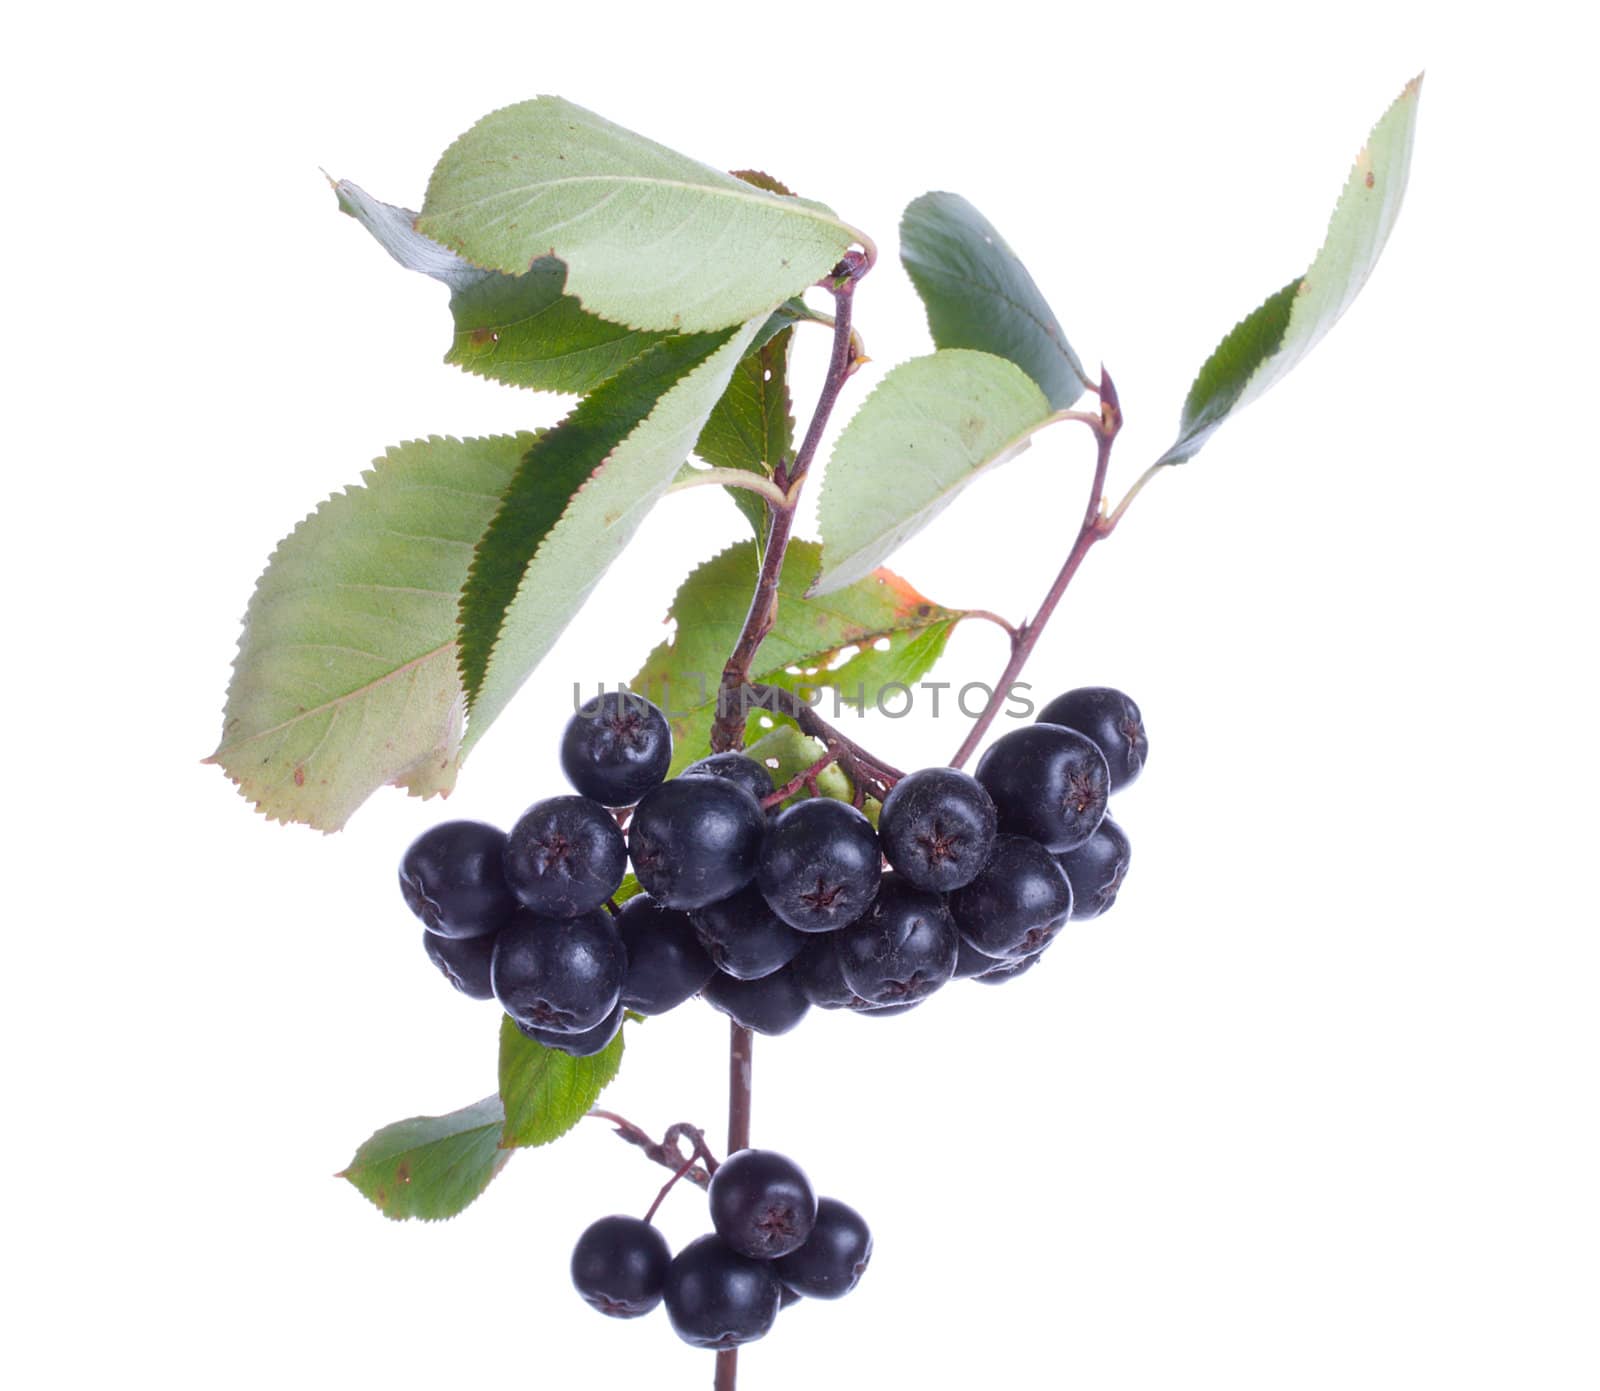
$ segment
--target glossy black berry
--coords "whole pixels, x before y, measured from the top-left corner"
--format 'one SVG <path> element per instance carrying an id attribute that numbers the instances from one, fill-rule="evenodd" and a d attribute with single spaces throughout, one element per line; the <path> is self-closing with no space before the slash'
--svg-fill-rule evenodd
<path id="1" fill-rule="evenodd" d="M 627 968 L 620 994 L 621 1005 L 649 1016 L 667 1012 L 699 992 L 717 971 L 715 965 L 700 943 L 688 914 L 663 907 L 647 893 L 629 899 L 615 920 L 627 957 Z"/>
<path id="2" fill-rule="evenodd" d="M 803 1170 L 788 1157 L 771 1150 L 745 1149 L 733 1154 L 719 1166 L 709 1182 L 708 1197 L 712 1221 L 719 1237 L 732 1249 L 753 1259 L 772 1260 L 799 1249 L 811 1234 L 817 1217 L 817 1197 Z"/>
<path id="3" fill-rule="evenodd" d="M 879 817 L 878 832 L 885 859 L 914 886 L 934 892 L 947 892 L 971 881 L 986 861 L 997 830 L 997 811 L 987 791 L 974 778 L 953 768 L 927 768 L 904 776 L 888 794 Z"/>
<path id="4" fill-rule="evenodd" d="M 750 885 L 733 896 L 699 910 L 691 916 L 700 942 L 721 972 L 740 980 L 754 980 L 770 974 L 788 964 L 800 951 L 807 940 L 776 916 L 756 886 Z"/>
<path id="5" fill-rule="evenodd" d="M 605 1315 L 621 1318 L 636 1318 L 651 1311 L 661 1302 L 672 1257 L 666 1241 L 657 1228 L 635 1217 L 617 1215 L 599 1219 L 587 1228 L 576 1243 L 570 1264 L 573 1283 L 586 1302 Z"/>
<path id="6" fill-rule="evenodd" d="M 789 968 L 802 993 L 812 1004 L 825 1009 L 844 1008 L 864 1004 L 844 980 L 838 957 L 838 937 L 834 934 L 812 936 Z"/>
<path id="7" fill-rule="evenodd" d="M 990 970 L 974 976 L 974 980 L 982 984 L 993 985 L 1005 983 L 1031 970 L 1042 959 L 1043 948 L 1039 952 L 1014 960 L 1001 962 Z"/>
<path id="8" fill-rule="evenodd" d="M 731 896 L 754 878 L 767 821 L 758 800 L 733 781 L 715 777 L 674 778 L 649 792 L 634 810 L 627 837 L 635 873 L 644 889 L 667 907 L 694 910 Z"/>
<path id="9" fill-rule="evenodd" d="M 545 1047 L 555 1049 L 573 1057 L 588 1057 L 602 1052 L 619 1033 L 625 1018 L 625 1009 L 619 1002 L 607 1017 L 594 1027 L 575 1033 L 530 1027 L 513 1020 L 522 1033 Z"/>
<path id="10" fill-rule="evenodd" d="M 467 938 L 492 934 L 507 922 L 518 906 L 505 881 L 501 862 L 507 835 L 496 827 L 473 821 L 451 821 L 436 826 L 420 835 L 404 853 L 398 872 L 403 899 L 428 930 L 447 938 Z"/>
<path id="11" fill-rule="evenodd" d="M 882 858 L 876 832 L 864 814 L 849 804 L 828 798 L 812 798 L 787 807 L 773 821 L 761 856 L 757 882 L 770 907 L 783 921 L 802 932 L 825 932 L 844 927 L 864 914 L 877 892 Z"/>
<path id="12" fill-rule="evenodd" d="M 1127 836 L 1118 825 L 1107 816 L 1090 839 L 1075 849 L 1057 857 L 1072 886 L 1075 903 L 1071 915 L 1074 919 L 1091 919 L 1108 910 L 1114 903 L 1130 862 L 1131 847 Z"/>
<path id="13" fill-rule="evenodd" d="M 857 996 L 871 1005 L 908 1005 L 920 1001 L 951 978 L 959 950 L 958 931 L 942 897 L 914 886 L 897 873 L 886 874 L 874 902 L 861 919 L 838 935 L 838 954 L 842 977 Z"/>
<path id="14" fill-rule="evenodd" d="M 836 1199 L 822 1197 L 818 1203 L 816 1222 L 811 1235 L 799 1249 L 777 1260 L 774 1265 L 779 1278 L 787 1288 L 805 1297 L 828 1299 L 839 1298 L 853 1290 L 868 1266 L 873 1251 L 870 1229 L 857 1211 Z"/>
<path id="15" fill-rule="evenodd" d="M 1111 789 L 1114 793 L 1137 779 L 1147 759 L 1148 741 L 1139 707 L 1125 694 L 1112 688 L 1086 687 L 1069 691 L 1049 702 L 1037 716 L 1037 723 L 1056 725 L 1076 730 L 1089 738 L 1100 748 L 1108 763 Z"/>
<path id="16" fill-rule="evenodd" d="M 505 881 L 522 904 L 543 915 L 574 918 L 604 904 L 619 887 L 627 864 L 627 844 L 611 813 L 596 801 L 584 796 L 559 796 L 535 802 L 518 820 L 509 834 L 504 851 Z"/>
<path id="17" fill-rule="evenodd" d="M 802 992 L 790 969 L 786 967 L 759 979 L 742 981 L 718 972 L 701 992 L 706 1001 L 741 1025 L 764 1035 L 780 1035 L 793 1029 L 809 1010 L 809 1002 Z"/>
<path id="18" fill-rule="evenodd" d="M 671 762 L 672 744 L 670 729 L 662 712 L 653 703 L 629 692 L 615 691 L 591 699 L 578 708 L 567 725 L 560 748 L 560 761 L 567 778 L 578 792 L 609 807 L 630 806 L 664 780 Z"/>
<path id="19" fill-rule="evenodd" d="M 726 752 L 712 755 L 689 764 L 679 776 L 714 776 L 730 780 L 743 787 L 760 801 L 775 791 L 769 770 L 759 762 L 743 754 L 735 752 Z"/>
<path id="20" fill-rule="evenodd" d="M 1000 831 L 1031 837 L 1053 851 L 1062 852 L 1074 848 L 1089 838 L 1105 813 L 1110 781 L 1105 757 L 1091 739 L 1076 731 L 1055 724 L 1036 724 L 1009 732 L 989 747 L 978 764 L 976 775 L 997 806 Z"/>
<path id="21" fill-rule="evenodd" d="M 980 952 L 964 937 L 960 937 L 957 961 L 953 974 L 953 979 L 966 979 L 976 977 L 1006 963 L 1002 959 L 989 956 Z"/>
<path id="22" fill-rule="evenodd" d="M 524 909 L 497 936 L 492 965 L 492 980 L 497 1000 L 515 1021 L 530 1028 L 577 1034 L 600 1025 L 617 1006 L 628 959 L 616 928 L 605 910 L 596 910 L 575 919 L 548 918 Z"/>
<path id="23" fill-rule="evenodd" d="M 753 1260 L 731 1249 L 717 1236 L 709 1234 L 689 1243 L 672 1261 L 666 1276 L 664 1300 L 669 1319 L 678 1336 L 694 1346 L 724 1350 L 761 1338 L 771 1329 L 781 1303 L 781 1285 L 769 1262 Z"/>
<path id="24" fill-rule="evenodd" d="M 493 935 L 455 939 L 445 937 L 425 930 L 423 937 L 424 948 L 429 958 L 457 990 L 472 999 L 483 1000 L 493 998 L 490 969 L 495 939 Z"/>
<path id="25" fill-rule="evenodd" d="M 1073 892 L 1067 876 L 1056 858 L 1035 841 L 1022 836 L 999 835 L 989 862 L 973 882 L 949 896 L 950 911 L 962 936 L 975 950 L 993 958 L 1011 960 L 1035 953 L 1052 938 L 1073 911 Z"/>

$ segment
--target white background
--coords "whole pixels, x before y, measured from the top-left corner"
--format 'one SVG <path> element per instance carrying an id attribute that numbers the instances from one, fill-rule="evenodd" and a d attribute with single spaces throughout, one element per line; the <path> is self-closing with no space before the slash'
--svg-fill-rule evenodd
<path id="1" fill-rule="evenodd" d="M 1224 329 L 1307 264 L 1363 135 L 1409 77 L 1427 67 L 1409 202 L 1366 294 L 1295 375 L 1142 496 L 1116 538 L 1093 554 L 1029 672 L 1043 692 L 1108 681 L 1142 702 L 1155 757 L 1117 811 L 1136 848 L 1122 902 L 1010 989 L 954 988 L 894 1023 L 823 1015 L 757 1050 L 756 1134 L 870 1216 L 878 1241 L 872 1272 L 849 1302 L 800 1307 L 744 1359 L 750 1391 L 818 1386 L 1576 1388 L 1599 1384 L 1594 844 L 1594 86 L 1574 6 L 1015 6 L 968 7 L 224 7 L 66 7 L 11 23 L 0 94 L 5 120 L 8 757 L 5 1188 L 6 1378 L 21 1387 L 528 1386 L 708 1386 L 711 1359 L 676 1342 L 662 1317 L 615 1326 L 586 1311 L 566 1282 L 571 1240 L 594 1216 L 645 1207 L 661 1175 L 591 1122 L 555 1149 L 519 1154 L 474 1209 L 448 1225 L 389 1224 L 333 1173 L 378 1125 L 460 1106 L 494 1090 L 495 1010 L 456 998 L 424 962 L 392 878 L 402 846 L 447 813 L 505 821 L 560 786 L 552 753 L 574 680 L 624 679 L 655 640 L 670 590 L 743 525 L 714 489 L 668 500 L 465 772 L 447 808 L 382 792 L 336 837 L 265 824 L 201 758 L 213 748 L 239 614 L 276 539 L 390 443 L 430 433 L 483 434 L 554 421 L 564 406 L 445 368 L 445 291 L 396 267 L 336 207 L 318 167 L 415 206 L 435 156 L 481 113 L 554 91 L 718 166 L 763 166 L 877 235 L 886 257 L 857 300 L 872 358 L 845 406 L 928 340 L 894 253 L 899 209 L 928 187 L 961 190 L 989 215 L 1029 264 L 1086 361 L 1112 367 L 1128 414 L 1116 476 L 1125 485 L 1169 440 L 1187 381 Z M 938 601 L 1026 613 L 1071 536 L 1091 453 L 1082 434 L 1058 431 L 972 493 L 892 563 Z M 637 1032 L 608 1103 L 654 1130 L 684 1118 L 721 1130 L 724 1020 L 696 1003 Z M 961 722 L 884 720 L 861 736 L 903 765 L 946 760 Z M 1004 657 L 996 630 L 961 630 L 936 676 L 992 679 Z M 665 1209 L 674 1243 L 706 1227 L 689 1191 Z"/>

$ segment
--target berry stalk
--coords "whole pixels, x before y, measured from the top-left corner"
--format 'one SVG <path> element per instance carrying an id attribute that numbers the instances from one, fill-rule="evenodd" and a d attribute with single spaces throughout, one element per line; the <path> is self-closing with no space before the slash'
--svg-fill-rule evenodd
<path id="1" fill-rule="evenodd" d="M 1096 464 L 1084 518 L 1072 548 L 1034 617 L 1013 633 L 1010 656 L 985 706 L 949 764 L 958 769 L 970 758 L 995 719 L 1005 695 L 1020 674 L 1044 628 L 1090 549 L 1111 533 L 1123 509 L 1108 518 L 1102 504 L 1113 444 L 1123 422 L 1117 392 L 1103 366 L 1098 391 L 1100 409 L 1098 421 L 1088 418 L 1097 440 Z"/>

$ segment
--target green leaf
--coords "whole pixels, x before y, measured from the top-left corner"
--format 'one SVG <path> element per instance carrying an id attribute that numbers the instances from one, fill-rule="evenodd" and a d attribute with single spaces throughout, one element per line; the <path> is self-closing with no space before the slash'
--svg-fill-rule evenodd
<path id="1" fill-rule="evenodd" d="M 673 479 L 762 321 L 751 321 L 738 330 L 665 339 L 597 389 L 529 450 L 477 549 L 460 602 L 461 666 L 470 702 L 470 723 L 461 749 L 470 750 L 526 680 Z"/>
<path id="2" fill-rule="evenodd" d="M 744 751 L 747 756 L 763 764 L 768 770 L 777 789 L 783 787 L 817 762 L 827 751 L 822 742 L 802 733 L 792 723 L 782 723 L 747 745 Z M 817 776 L 818 791 L 823 795 L 839 800 L 850 800 L 852 791 L 847 775 L 834 763 Z M 803 799 L 811 794 L 802 789 L 782 805 Z"/>
<path id="3" fill-rule="evenodd" d="M 543 97 L 493 112 L 456 141 L 440 160 L 430 180 L 418 229 L 481 267 L 520 276 L 539 256 L 556 256 L 569 267 L 568 287 L 590 312 L 634 328 L 687 332 L 721 329 L 760 316 L 826 275 L 853 242 L 868 242 L 820 203 L 775 194 L 687 158 L 559 98 Z"/>
<path id="4" fill-rule="evenodd" d="M 1007 359 L 967 349 L 945 349 L 898 365 L 873 390 L 838 438 L 828 465 L 819 503 L 818 520 L 823 539 L 823 567 L 810 592 L 820 595 L 859 581 L 909 538 L 936 518 L 977 474 L 1022 452 L 1036 430 L 1055 419 L 1045 395 L 1028 375 Z"/>
<path id="5" fill-rule="evenodd" d="M 965 612 L 938 606 L 888 570 L 880 570 L 819 601 L 805 597 L 805 588 L 819 561 L 819 547 L 813 541 L 791 541 L 781 574 L 776 622 L 758 652 L 756 681 L 793 690 L 839 691 L 841 704 L 874 704 L 881 692 L 881 679 L 890 668 L 901 681 L 919 680 L 942 652 L 944 641 Z M 741 542 L 701 565 L 681 586 L 669 611 L 677 632 L 653 651 L 629 685 L 661 705 L 675 734 L 672 774 L 708 751 L 719 676 L 743 624 L 757 572 L 755 542 Z M 888 653 L 875 650 L 879 641 L 886 643 Z"/>
<path id="6" fill-rule="evenodd" d="M 787 328 L 741 360 L 720 400 L 709 416 L 696 445 L 696 452 L 710 467 L 752 472 L 770 478 L 776 465 L 792 452 L 794 427 L 786 374 L 794 330 Z M 764 540 L 768 506 L 760 496 L 748 490 L 730 487 L 726 491 L 751 525 L 759 544 Z"/>
<path id="7" fill-rule="evenodd" d="M 548 1144 L 574 1127 L 618 1073 L 624 1048 L 621 1031 L 603 1051 L 587 1058 L 574 1058 L 558 1050 L 547 1048 L 524 1035 L 508 1015 L 501 1018 L 499 1066 L 500 1100 L 504 1107 L 504 1127 L 498 1141 L 504 1149 Z"/>
<path id="8" fill-rule="evenodd" d="M 1156 464 L 1179 464 L 1192 458 L 1226 419 L 1263 394 L 1301 360 L 1335 323 L 1362 288 L 1381 253 L 1399 213 L 1407 184 L 1422 78 L 1413 79 L 1380 120 L 1356 160 L 1337 203 L 1323 244 L 1307 272 L 1273 295 L 1226 336 L 1201 369 L 1183 405 L 1179 437 Z"/>
<path id="9" fill-rule="evenodd" d="M 504 1115 L 499 1096 L 492 1096 L 445 1116 L 412 1118 L 383 1127 L 359 1147 L 349 1166 L 341 1174 L 390 1219 L 442 1220 L 457 1215 L 476 1199 L 510 1158 L 510 1151 L 499 1147 Z"/>
<path id="10" fill-rule="evenodd" d="M 526 273 L 513 276 L 480 269 L 414 229 L 416 213 L 379 201 L 348 180 L 334 183 L 340 208 L 363 225 L 400 265 L 442 281 L 451 288 L 450 308 L 455 321 L 454 342 L 445 360 L 476 374 L 519 387 L 581 394 L 592 390 L 664 335 L 636 331 L 589 314 L 573 296 L 565 294 L 566 267 L 551 257 L 536 258 Z"/>
<path id="11" fill-rule="evenodd" d="M 1085 372 L 1054 315 L 1024 265 L 984 216 L 961 195 L 932 191 L 909 204 L 900 224 L 901 260 L 924 303 L 936 347 L 980 350 L 1016 363 L 1041 388 L 1054 410 L 1070 409 L 1087 387 Z"/>
<path id="12" fill-rule="evenodd" d="M 249 603 L 228 693 L 221 742 L 211 758 L 267 816 L 335 831 L 378 786 L 398 781 L 420 796 L 450 790 L 457 768 L 464 701 L 457 670 L 455 613 L 472 552 L 536 435 L 416 441 L 391 448 L 358 485 L 327 500 L 279 544 Z"/>

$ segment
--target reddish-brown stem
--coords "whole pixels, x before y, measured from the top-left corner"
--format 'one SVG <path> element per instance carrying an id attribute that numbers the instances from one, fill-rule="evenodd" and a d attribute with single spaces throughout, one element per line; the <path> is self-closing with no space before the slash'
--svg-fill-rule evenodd
<path id="1" fill-rule="evenodd" d="M 680 1142 L 686 1137 L 690 1143 L 689 1163 L 680 1176 L 702 1188 L 707 1187 L 718 1163 L 705 1144 L 703 1134 L 698 1128 L 682 1122 L 670 1128 L 662 1141 L 656 1141 L 641 1127 L 614 1112 L 594 1108 L 585 1115 L 611 1123 L 618 1136 L 641 1150 L 652 1161 L 670 1169 L 678 1170 L 685 1163 Z"/>
<path id="2" fill-rule="evenodd" d="M 753 684 L 743 688 L 734 699 L 742 711 L 759 708 L 775 711 L 795 721 L 802 733 L 819 740 L 852 780 L 858 791 L 864 790 L 881 801 L 903 775 L 899 770 L 853 741 L 827 722 L 800 696 L 785 689 L 761 684 Z"/>
<path id="3" fill-rule="evenodd" d="M 839 760 L 838 756 L 830 751 L 773 792 L 761 799 L 763 808 L 770 808 L 781 803 L 797 793 L 803 788 L 815 790 L 818 775 Z"/>
<path id="4" fill-rule="evenodd" d="M 663 1186 L 642 1219 L 647 1224 L 652 1222 L 661 1205 L 672 1189 L 696 1164 L 692 1154 Z"/>
<path id="5" fill-rule="evenodd" d="M 739 748 L 744 733 L 744 712 L 737 700 L 729 701 L 749 680 L 756 653 L 775 621 L 779 584 L 801 488 L 840 392 L 856 365 L 851 323 L 854 287 L 868 264 L 858 253 L 850 253 L 823 284 L 834 297 L 836 306 L 832 352 L 818 402 L 805 435 L 792 463 L 779 465 L 773 478 L 789 499 L 784 506 L 768 505 L 769 518 L 761 567 L 746 619 L 723 671 L 720 684 L 718 710 L 709 742 L 714 753 Z"/>
<path id="6" fill-rule="evenodd" d="M 970 757 L 993 722 L 1049 620 L 1089 550 L 1112 530 L 1102 506 L 1112 448 L 1122 420 L 1116 389 L 1103 367 L 1098 392 L 1100 400 L 1100 421 L 1095 430 L 1097 442 L 1096 465 L 1084 517 L 1073 546 L 1034 617 L 1014 633 L 1010 655 L 984 709 L 952 759 L 950 767 L 960 768 Z"/>
<path id="7" fill-rule="evenodd" d="M 857 364 L 858 340 L 851 330 L 854 285 L 872 267 L 871 251 L 847 253 L 823 285 L 833 296 L 836 304 L 830 362 L 808 429 L 792 463 L 775 468 L 774 482 L 783 489 L 787 500 L 783 507 L 768 503 L 769 520 L 761 566 L 746 619 L 721 676 L 716 714 L 709 739 L 712 752 L 732 751 L 743 745 L 747 708 L 744 697 L 758 650 L 775 620 L 783 565 L 802 486 L 840 392 Z M 753 1037 L 751 1031 L 731 1021 L 728 1154 L 749 1147 Z M 714 1391 L 736 1391 L 737 1349 L 717 1353 Z"/>

